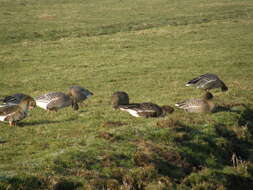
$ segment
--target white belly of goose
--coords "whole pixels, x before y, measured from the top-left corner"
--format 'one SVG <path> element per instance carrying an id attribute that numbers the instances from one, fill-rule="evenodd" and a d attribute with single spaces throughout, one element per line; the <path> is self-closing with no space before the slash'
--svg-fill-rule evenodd
<path id="1" fill-rule="evenodd" d="M 47 106 L 49 102 L 40 101 L 36 100 L 36 104 L 37 106 L 42 108 L 46 110 L 47 110 Z"/>
<path id="2" fill-rule="evenodd" d="M 130 114 L 135 117 L 140 117 L 140 116 L 136 110 L 128 109 L 120 108 L 121 110 L 126 111 Z"/>
<path id="3" fill-rule="evenodd" d="M 0 116 L 0 121 L 5 121 L 5 118 L 8 116 Z"/>

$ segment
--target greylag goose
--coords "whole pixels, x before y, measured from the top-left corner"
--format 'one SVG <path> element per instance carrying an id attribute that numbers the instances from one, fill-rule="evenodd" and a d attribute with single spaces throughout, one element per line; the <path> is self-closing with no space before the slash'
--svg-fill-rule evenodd
<path id="1" fill-rule="evenodd" d="M 31 106 L 31 108 L 32 108 L 36 107 L 36 103 L 34 99 L 30 96 L 22 93 L 18 93 L 8 96 L 6 96 L 2 99 L 1 100 L 4 104 L 5 105 L 16 105 L 22 102 L 20 101 L 26 97 L 30 97 L 28 98 L 32 99 L 34 100 L 30 102 L 35 105 Z"/>
<path id="2" fill-rule="evenodd" d="M 215 106 L 216 105 L 212 102 L 213 96 L 210 92 L 207 92 L 204 96 L 203 98 L 191 99 L 180 102 L 175 104 L 175 106 L 181 109 L 183 109 L 188 112 L 202 113 L 211 112 L 214 110 Z"/>
<path id="3" fill-rule="evenodd" d="M 225 84 L 217 75 L 213 74 L 211 74 L 207 73 L 207 74 L 202 75 L 191 80 L 185 85 L 188 86 L 196 86 L 196 87 L 207 91 L 216 88 L 221 88 L 222 91 L 227 91 L 228 89 L 228 88 Z"/>
<path id="4" fill-rule="evenodd" d="M 148 102 L 142 103 L 133 103 L 129 104 L 129 97 L 127 93 L 122 91 L 117 91 L 112 95 L 111 102 L 113 106 L 115 109 L 119 109 L 123 111 L 125 111 L 131 114 L 132 116 L 137 117 L 146 117 L 144 118 L 153 117 L 160 117 L 165 116 L 166 113 L 171 113 L 175 110 L 170 106 L 163 106 L 161 107 L 156 104 Z"/>
<path id="5" fill-rule="evenodd" d="M 156 104 L 148 102 L 146 103 L 137 103 L 125 105 L 120 105 L 118 106 L 120 110 L 126 111 L 130 114 L 135 117 L 146 117 L 144 118 L 153 117 L 162 117 L 166 115 L 166 113 L 171 113 L 175 110 L 170 106 L 161 106 L 161 107 Z"/>
<path id="6" fill-rule="evenodd" d="M 68 91 L 68 95 L 73 97 L 75 99 L 76 103 L 80 103 L 79 102 L 81 103 L 89 97 L 93 95 L 93 93 L 86 89 L 80 86 L 76 85 L 72 86 L 71 86 Z"/>
<path id="7" fill-rule="evenodd" d="M 27 117 L 27 114 L 30 109 L 34 108 L 36 104 L 34 99 L 29 96 L 24 96 L 26 97 L 21 98 L 20 103 L 16 105 L 12 105 L 8 104 L 5 105 L 0 107 L 0 121 L 8 121 L 10 126 L 12 126 L 16 124 L 19 121 Z"/>
<path id="8" fill-rule="evenodd" d="M 113 107 L 113 108 L 117 109 L 119 105 L 128 105 L 129 103 L 129 97 L 127 93 L 122 91 L 118 91 L 114 93 L 113 94 L 111 97 L 111 103 Z"/>
<path id="9" fill-rule="evenodd" d="M 62 92 L 50 92 L 36 98 L 36 105 L 39 107 L 49 111 L 58 111 L 58 110 L 71 105 L 74 110 L 78 110 L 79 108 L 78 104 L 75 101 L 72 97 Z"/>

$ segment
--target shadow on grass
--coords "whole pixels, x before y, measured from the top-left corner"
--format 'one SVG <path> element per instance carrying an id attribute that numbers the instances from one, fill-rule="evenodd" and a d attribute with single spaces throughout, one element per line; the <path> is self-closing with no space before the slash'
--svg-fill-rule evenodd
<path id="1" fill-rule="evenodd" d="M 62 180 L 61 180 L 58 182 L 53 186 L 53 190 L 73 190 L 79 188 L 77 187 L 82 187 L 82 183 L 79 182 L 69 181 L 65 179 L 64 179 Z"/>
<path id="2" fill-rule="evenodd" d="M 223 164 L 228 162 L 227 160 L 228 156 L 221 147 L 217 145 L 216 140 L 218 136 L 212 133 L 205 133 L 195 127 L 188 126 L 181 122 L 173 119 L 163 120 L 157 123 L 158 126 L 162 128 L 171 128 L 170 132 L 170 136 L 173 136 L 174 142 L 176 143 L 176 147 L 180 147 L 181 151 L 180 154 L 191 167 L 191 170 L 198 170 L 204 166 L 211 166 L 214 168 L 218 168 Z M 208 160 L 211 154 L 214 158 L 213 161 Z"/>
<path id="3" fill-rule="evenodd" d="M 248 136 L 246 131 L 244 134 L 240 134 L 242 130 L 235 131 L 231 130 L 229 126 L 226 126 L 222 124 L 217 124 L 216 126 L 215 124 L 215 129 L 216 133 L 222 137 L 227 140 L 228 144 L 227 148 L 227 152 L 231 155 L 230 156 L 235 153 L 235 154 L 240 156 L 243 160 L 248 160 L 250 156 L 250 150 L 253 145 L 253 143 L 249 141 Z M 237 126 L 237 128 L 240 128 L 240 126 Z"/>
<path id="4" fill-rule="evenodd" d="M 237 190 L 239 189 L 250 190 L 252 189 L 253 181 L 251 177 L 238 175 L 239 174 L 227 174 L 220 171 L 205 168 L 199 172 L 188 176 L 184 180 L 179 189 L 222 189 Z"/>
<path id="5" fill-rule="evenodd" d="M 21 176 L 16 176 L 10 177 L 0 176 L 0 189 L 27 189 L 25 190 L 40 189 L 43 185 L 42 180 L 39 178 L 35 176 L 27 176 L 19 175 Z"/>
<path id="6" fill-rule="evenodd" d="M 50 181 L 49 181 L 45 178 L 31 175 L 21 174 L 17 176 L 8 177 L 4 176 L 0 176 L 0 189 L 13 189 L 28 190 L 43 189 L 62 190 L 74 190 L 79 188 L 77 187 L 82 187 L 82 183 L 78 182 L 80 181 L 69 180 L 62 178 L 63 179 L 58 179 L 54 185 L 50 184 Z"/>
<path id="7" fill-rule="evenodd" d="M 219 168 L 224 164 L 228 164 L 230 160 L 230 156 L 226 151 L 225 152 L 223 147 L 218 144 L 217 141 L 218 136 L 214 134 L 210 134 L 204 133 L 198 129 L 190 127 L 181 123 L 179 128 L 175 128 L 174 131 L 177 132 L 182 133 L 182 132 L 186 135 L 181 135 L 181 138 L 175 139 L 176 142 L 178 146 L 181 146 L 184 150 L 188 150 L 190 152 L 183 152 L 181 153 L 191 165 L 195 167 L 197 170 L 204 166 L 215 168 Z M 212 161 L 210 159 L 209 161 L 210 156 L 214 157 Z M 195 140 L 198 139 L 197 141 Z"/>
<path id="8" fill-rule="evenodd" d="M 238 113 L 238 114 L 242 112 L 239 110 L 233 110 L 233 107 L 238 106 L 244 106 L 244 104 L 232 104 L 230 105 L 220 105 L 216 106 L 214 110 L 212 111 L 213 113 L 224 112 L 231 112 Z"/>
<path id="9" fill-rule="evenodd" d="M 172 161 L 166 160 L 166 161 L 153 157 L 154 161 L 153 163 L 158 170 L 160 174 L 175 179 L 175 182 L 184 185 L 189 177 L 189 182 L 188 186 L 194 187 L 196 184 L 195 179 L 200 178 L 199 175 L 203 169 L 209 177 L 201 179 L 202 180 L 199 184 L 210 181 L 207 179 L 213 175 L 209 172 L 222 170 L 226 166 L 233 166 L 231 159 L 233 154 L 234 154 L 244 161 L 251 161 L 251 148 L 253 144 L 250 138 L 249 131 L 245 131 L 241 125 L 242 124 L 247 124 L 248 129 L 253 119 L 253 111 L 249 109 L 245 109 L 244 111 L 240 111 L 240 117 L 238 121 L 239 126 L 227 126 L 223 124 L 214 125 L 215 131 L 210 133 L 206 133 L 203 131 L 186 125 L 180 122 L 167 122 L 174 125 L 169 127 L 173 130 L 171 130 L 171 135 L 175 132 L 173 136 L 177 137 L 173 140 L 177 143 L 177 147 L 180 147 L 181 151 L 179 153 L 181 157 L 180 162 L 184 161 L 185 165 L 178 165 L 175 161 L 175 157 Z M 230 189 L 237 189 L 241 186 L 249 190 L 249 186 L 253 183 L 253 178 L 246 178 L 238 174 L 229 176 L 221 171 L 220 175 L 224 178 L 224 182 L 220 183 L 218 176 L 214 181 L 214 187 L 221 185 L 221 184 Z M 164 121 L 162 124 L 166 124 Z M 181 175 L 174 175 L 179 174 Z"/>
<path id="10" fill-rule="evenodd" d="M 253 134 L 253 110 L 251 109 L 247 106 L 245 106 L 245 110 L 242 113 L 239 119 L 238 123 L 239 125 L 248 126 L 252 134 Z"/>

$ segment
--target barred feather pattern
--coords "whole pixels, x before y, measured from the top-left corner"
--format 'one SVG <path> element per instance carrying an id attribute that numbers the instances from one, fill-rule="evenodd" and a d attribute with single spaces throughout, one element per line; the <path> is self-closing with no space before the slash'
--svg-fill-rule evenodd
<path id="1" fill-rule="evenodd" d="M 204 112 L 211 112 L 213 110 L 214 106 L 214 105 L 211 101 L 200 99 L 188 99 L 190 100 L 183 101 L 176 104 L 174 105 L 181 109 L 183 109 L 188 112 L 193 112 L 197 113 Z"/>

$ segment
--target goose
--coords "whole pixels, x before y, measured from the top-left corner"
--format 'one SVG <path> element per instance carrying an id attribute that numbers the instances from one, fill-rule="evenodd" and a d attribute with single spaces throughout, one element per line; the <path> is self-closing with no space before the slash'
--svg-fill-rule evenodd
<path id="1" fill-rule="evenodd" d="M 161 107 L 156 104 L 150 102 L 140 103 L 133 103 L 129 104 L 129 97 L 127 93 L 122 91 L 118 91 L 114 93 L 113 94 L 111 98 L 111 102 L 113 106 L 113 108 L 128 112 L 130 114 L 135 117 L 146 117 L 144 118 L 153 117 L 160 117 L 165 116 L 166 113 L 171 113 L 175 110 L 170 106 L 163 106 Z"/>
<path id="2" fill-rule="evenodd" d="M 119 105 L 118 107 L 120 110 L 128 112 L 130 114 L 135 117 L 143 117 L 147 118 L 152 117 L 163 117 L 167 114 L 165 113 L 171 113 L 175 110 L 170 106 L 161 106 L 161 107 L 156 104 L 150 102 L 147 102 L 143 103 L 136 103 L 125 105 Z"/>
<path id="3" fill-rule="evenodd" d="M 5 105 L 0 107 L 0 121 L 8 121 L 9 125 L 12 126 L 16 124 L 17 124 L 17 122 L 27 117 L 28 112 L 29 110 L 34 108 L 36 104 L 34 99 L 29 96 L 24 96 L 26 97 L 21 98 L 20 103 L 16 105 L 6 104 Z"/>
<path id="4" fill-rule="evenodd" d="M 183 109 L 188 112 L 203 113 L 212 112 L 214 110 L 215 106 L 216 105 L 212 102 L 213 96 L 210 92 L 207 92 L 204 96 L 203 98 L 191 99 L 180 102 L 175 104 L 175 106 L 181 109 Z"/>
<path id="5" fill-rule="evenodd" d="M 191 80 L 187 83 L 186 82 L 186 86 L 196 86 L 196 87 L 207 91 L 216 88 L 221 88 L 222 91 L 227 91 L 228 89 L 228 88 L 222 80 L 220 80 L 218 76 L 214 74 L 207 73 L 207 74 L 202 75 Z"/>
<path id="6" fill-rule="evenodd" d="M 73 110 L 78 110 L 79 108 L 78 104 L 76 102 L 73 97 L 66 94 L 62 92 L 50 92 L 35 98 L 36 102 L 36 105 L 41 108 L 50 111 L 58 111 L 58 110 L 68 106 L 72 106 Z"/>
<path id="7" fill-rule="evenodd" d="M 36 107 L 36 103 L 34 99 L 30 96 L 22 93 L 17 93 L 9 96 L 6 96 L 2 99 L 0 100 L 4 103 L 3 106 L 6 105 L 18 105 L 21 101 L 23 98 L 28 97 L 31 99 L 32 99 L 34 100 L 30 102 L 33 104 L 35 104 L 29 108 L 33 108 Z"/>
<path id="8" fill-rule="evenodd" d="M 75 99 L 76 103 L 80 103 L 79 102 L 81 103 L 86 99 L 93 95 L 93 93 L 86 89 L 80 86 L 76 85 L 72 86 L 71 86 L 68 91 L 68 95 L 73 97 Z"/>
<path id="9" fill-rule="evenodd" d="M 129 103 L 129 97 L 127 93 L 123 91 L 118 91 L 114 93 L 113 93 L 111 97 L 111 103 L 114 109 L 118 109 L 118 106 L 121 105 L 128 105 Z"/>

